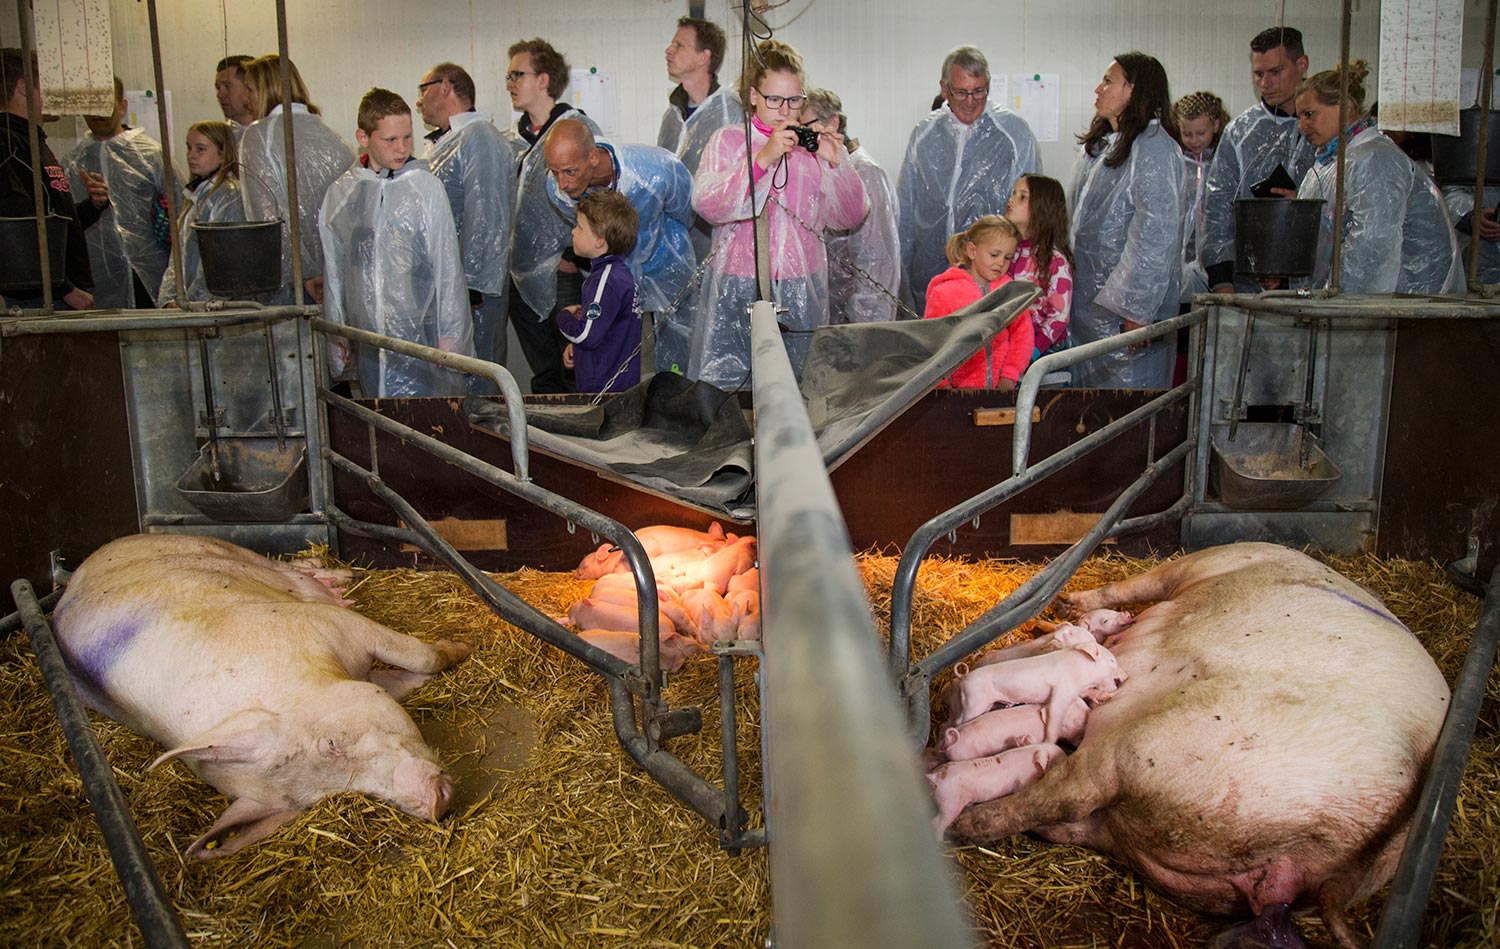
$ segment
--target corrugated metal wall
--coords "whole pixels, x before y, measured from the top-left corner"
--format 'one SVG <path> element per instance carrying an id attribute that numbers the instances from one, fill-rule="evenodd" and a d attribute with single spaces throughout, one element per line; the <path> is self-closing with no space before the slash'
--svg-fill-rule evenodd
<path id="1" fill-rule="evenodd" d="M 936 94 L 939 65 L 949 48 L 967 42 L 982 48 L 996 72 L 1056 72 L 1062 80 L 1060 139 L 1040 148 L 1047 172 L 1067 182 L 1076 151 L 1070 139 L 1092 118 L 1092 89 L 1116 52 L 1139 48 L 1163 60 L 1176 96 L 1205 87 L 1221 94 L 1235 114 L 1255 101 L 1248 74 L 1248 39 L 1284 13 L 1286 23 L 1304 30 L 1314 70 L 1331 66 L 1337 57 L 1339 4 L 1332 0 L 932 0 L 791 0 L 766 14 L 778 35 L 804 53 L 811 83 L 830 87 L 843 96 L 853 132 L 894 175 L 911 129 Z M 507 45 L 521 37 L 546 36 L 577 66 L 597 66 L 616 77 L 621 140 L 653 142 L 669 85 L 661 55 L 687 0 L 617 0 L 589 3 L 527 0 L 499 3 L 470 0 L 288 0 L 291 50 L 329 124 L 352 141 L 355 106 L 365 90 L 376 84 L 412 97 L 423 72 L 447 58 L 469 68 L 478 82 L 479 106 L 503 124 L 510 118 L 501 78 Z M 175 127 L 220 115 L 212 91 L 213 65 L 226 52 L 263 53 L 277 48 L 272 0 L 159 0 L 167 88 L 172 89 Z M 145 6 L 137 0 L 113 0 L 116 69 L 130 89 L 153 85 Z M 1378 2 L 1356 0 L 1351 50 L 1374 63 L 1377 56 Z M 1466 2 L 1465 65 L 1477 65 L 1484 0 Z M 706 15 L 721 22 L 738 16 L 733 0 L 708 0 Z M 738 67 L 738 23 L 730 23 L 731 49 L 724 76 Z M 8 45 L 17 42 L 15 15 L 0 16 L 0 33 Z M 68 138 L 67 119 L 54 137 Z"/>

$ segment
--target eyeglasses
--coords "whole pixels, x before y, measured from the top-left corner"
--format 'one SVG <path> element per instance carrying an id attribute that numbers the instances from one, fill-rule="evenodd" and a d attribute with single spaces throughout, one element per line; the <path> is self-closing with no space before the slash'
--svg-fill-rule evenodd
<path id="1" fill-rule="evenodd" d="M 437 78 L 423 82 L 419 82 L 417 87 L 419 91 L 419 94 L 429 86 L 443 82 L 444 78 Z"/>
<path id="2" fill-rule="evenodd" d="M 789 96 L 766 95 L 756 90 L 766 105 L 772 109 L 780 109 L 784 105 L 797 110 L 807 98 L 803 95 Z"/>
<path id="3" fill-rule="evenodd" d="M 951 98 L 961 101 L 972 99 L 977 100 L 986 98 L 990 91 L 990 87 L 986 86 L 971 90 L 957 89 L 950 86 L 948 89 L 948 93 Z"/>
<path id="4" fill-rule="evenodd" d="M 506 82 L 517 82 L 521 78 L 528 75 L 538 75 L 537 73 L 517 70 L 510 70 L 505 75 Z"/>

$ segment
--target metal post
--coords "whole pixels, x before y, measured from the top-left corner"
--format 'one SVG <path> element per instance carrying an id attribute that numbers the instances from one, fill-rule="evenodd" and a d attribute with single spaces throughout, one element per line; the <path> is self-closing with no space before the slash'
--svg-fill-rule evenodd
<path id="1" fill-rule="evenodd" d="M 37 220 L 38 244 L 43 295 L 43 313 L 50 313 L 54 307 L 48 237 L 46 229 L 46 205 L 41 174 L 41 150 L 39 132 L 41 121 L 38 98 L 39 82 L 39 63 L 37 58 L 33 16 L 29 0 L 17 0 L 23 55 L 23 79 L 27 106 L 28 126 L 34 196 L 34 208 Z"/>
<path id="2" fill-rule="evenodd" d="M 752 374 L 756 416 L 755 460 L 762 583 L 764 781 L 774 924 L 778 947 L 958 947 L 972 944 L 952 865 L 942 858 L 928 818 L 932 811 L 913 750 L 905 734 L 900 707 L 879 659 L 880 641 L 839 510 L 778 329 L 772 304 L 761 300 L 752 312 Z"/>
<path id="3" fill-rule="evenodd" d="M 305 303 L 301 250 L 301 229 L 293 116 L 287 22 L 285 0 L 276 0 L 276 8 L 279 60 L 282 89 L 282 116 L 288 204 L 288 222 L 295 304 L 301 306 Z"/>
<path id="4" fill-rule="evenodd" d="M 147 0 L 147 7 L 159 122 L 162 132 L 161 144 L 171 248 L 171 259 L 174 276 L 175 298 L 180 307 L 186 300 L 181 251 L 181 243 L 177 207 L 177 186 L 172 158 L 171 136 L 164 91 L 164 81 L 156 4 L 156 0 Z M 154 297 L 156 288 L 147 288 L 153 291 Z"/>
<path id="5" fill-rule="evenodd" d="M 1471 238 L 1468 258 L 1468 289 L 1474 293 L 1483 293 L 1483 284 L 1479 276 L 1478 261 L 1481 239 L 1479 232 L 1480 213 L 1484 206 L 1484 195 L 1490 110 L 1492 104 L 1494 36 L 1496 24 L 1497 0 L 1490 0 L 1486 11 L 1483 54 L 1480 82 L 1478 138 L 1476 160 L 1476 177 L 1473 210 L 1471 218 Z"/>
<path id="6" fill-rule="evenodd" d="M 1330 291 L 1336 295 L 1341 289 L 1341 269 L 1346 160 L 1347 130 L 1352 121 L 1349 112 L 1349 58 L 1351 23 L 1351 0 L 1342 0 L 1339 71 L 1340 75 L 1339 135 L 1337 147 L 1336 183 L 1333 224 Z"/>

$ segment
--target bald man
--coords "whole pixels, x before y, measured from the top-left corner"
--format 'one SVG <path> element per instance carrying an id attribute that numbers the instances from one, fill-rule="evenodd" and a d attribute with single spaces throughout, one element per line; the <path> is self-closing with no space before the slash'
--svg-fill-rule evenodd
<path id="1" fill-rule="evenodd" d="M 657 371 L 685 371 L 691 338 L 691 300 L 684 294 L 697 264 L 689 236 L 692 219 L 690 173 L 673 153 L 655 146 L 626 144 L 616 145 L 597 139 L 588 125 L 575 119 L 561 119 L 555 123 L 544 141 L 544 160 L 548 170 L 548 195 L 567 221 L 576 222 L 576 202 L 590 191 L 616 190 L 629 200 L 639 216 L 638 242 L 626 259 L 637 282 L 637 299 L 643 312 L 643 333 L 650 337 L 654 326 L 654 354 L 643 349 L 643 357 L 652 356 Z"/>

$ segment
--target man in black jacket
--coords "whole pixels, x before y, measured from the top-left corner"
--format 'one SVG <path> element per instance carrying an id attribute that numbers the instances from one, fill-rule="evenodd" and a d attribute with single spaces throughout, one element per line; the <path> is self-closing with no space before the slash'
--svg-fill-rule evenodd
<path id="1" fill-rule="evenodd" d="M 52 274 L 58 309 L 88 309 L 93 306 L 92 279 L 84 228 L 97 220 L 109 197 L 102 179 L 89 182 L 90 200 L 75 206 L 63 167 L 46 143 L 46 135 L 38 128 L 44 201 L 48 215 L 62 216 L 67 222 L 66 262 L 63 274 Z M 36 213 L 25 77 L 22 71 L 25 58 L 20 48 L 0 48 L 0 88 L 6 93 L 6 109 L 0 113 L 0 216 L 34 218 Z M 30 308 L 42 305 L 43 287 L 39 286 L 8 290 L 5 295 L 6 304 Z M 40 115 L 40 85 L 35 58 L 30 62 L 36 114 Z M 4 255 L 37 255 L 37 245 L 4 248 Z"/>

